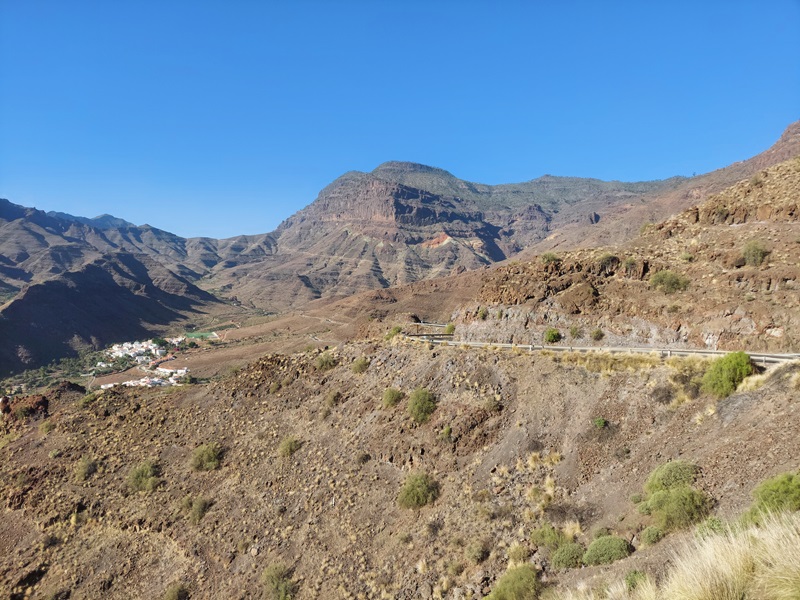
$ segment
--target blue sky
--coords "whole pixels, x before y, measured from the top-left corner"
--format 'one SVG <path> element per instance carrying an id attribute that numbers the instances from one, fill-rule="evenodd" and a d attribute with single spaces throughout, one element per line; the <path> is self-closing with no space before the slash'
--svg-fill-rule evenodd
<path id="1" fill-rule="evenodd" d="M 369 171 L 386 160 L 408 160 L 441 167 L 464 179 L 486 183 L 518 182 L 548 174 L 642 181 L 709 171 L 765 151 L 800 114 L 800 1 L 669 2 L 380 1 L 138 0 L 134 2 L 0 0 L 0 196 L 19 204 L 89 216 L 108 212 L 139 224 L 146 223 L 186 236 L 222 237 L 271 231 L 283 219 L 313 201 L 320 189 L 347 170 Z"/>

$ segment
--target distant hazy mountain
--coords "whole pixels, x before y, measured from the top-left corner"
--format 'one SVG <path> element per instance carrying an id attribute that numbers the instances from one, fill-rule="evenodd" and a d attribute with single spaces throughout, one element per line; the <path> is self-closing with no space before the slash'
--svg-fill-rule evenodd
<path id="1" fill-rule="evenodd" d="M 92 218 L 76 216 L 66 213 L 54 211 L 50 211 L 45 214 L 51 217 L 67 221 L 72 221 L 86 224 L 99 229 L 125 228 L 136 227 L 134 224 L 120 218 L 115 217 L 109 214 L 105 214 Z"/>

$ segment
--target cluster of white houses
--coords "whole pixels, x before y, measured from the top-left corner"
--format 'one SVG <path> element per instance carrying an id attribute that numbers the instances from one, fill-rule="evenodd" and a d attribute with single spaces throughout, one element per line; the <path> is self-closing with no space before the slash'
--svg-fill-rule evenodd
<path id="1" fill-rule="evenodd" d="M 152 340 L 145 341 L 127 342 L 120 344 L 116 344 L 106 351 L 112 358 L 129 357 L 134 358 L 140 367 L 149 367 L 152 373 L 140 379 L 116 383 L 101 384 L 101 389 L 106 389 L 119 385 L 130 387 L 152 387 L 176 385 L 180 384 L 188 374 L 188 368 L 178 368 L 174 369 L 161 366 L 161 364 L 175 358 L 171 355 L 167 355 L 167 351 Z M 186 338 L 180 337 L 165 340 L 171 345 L 176 346 Z M 104 362 L 98 362 L 97 367 L 107 367 L 112 365 Z"/>

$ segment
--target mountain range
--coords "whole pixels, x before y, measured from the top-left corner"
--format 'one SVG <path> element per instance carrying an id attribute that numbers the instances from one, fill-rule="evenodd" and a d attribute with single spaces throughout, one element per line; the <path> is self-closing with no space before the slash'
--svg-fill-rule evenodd
<path id="1" fill-rule="evenodd" d="M 632 183 L 547 175 L 527 182 L 492 186 L 470 182 L 437 168 L 406 162 L 386 162 L 369 173 L 350 171 L 325 187 L 311 204 L 283 222 L 274 232 L 226 239 L 184 238 L 147 225 L 138 226 L 107 214 L 93 219 L 23 207 L 0 198 L 0 301 L 0 333 L 5 341 L 0 352 L 0 374 L 36 366 L 84 348 L 161 332 L 177 323 L 233 305 L 274 314 L 298 308 L 316 299 L 343 297 L 366 290 L 401 285 L 485 267 L 512 258 L 524 258 L 549 250 L 565 250 L 622 242 L 634 238 L 643 224 L 658 221 L 686 209 L 705 197 L 800 153 L 800 122 L 791 125 L 772 148 L 750 159 L 701 176 Z"/>

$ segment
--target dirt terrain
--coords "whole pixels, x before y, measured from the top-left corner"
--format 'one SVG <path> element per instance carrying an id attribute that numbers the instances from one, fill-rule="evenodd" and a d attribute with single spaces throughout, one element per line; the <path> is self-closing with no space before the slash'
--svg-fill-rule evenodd
<path id="1" fill-rule="evenodd" d="M 715 514 L 732 517 L 748 506 L 750 490 L 765 477 L 797 468 L 800 440 L 784 433 L 798 428 L 798 364 L 783 366 L 763 377 L 761 386 L 718 402 L 706 396 L 682 403 L 678 373 L 692 363 L 628 356 L 604 364 L 602 373 L 575 364 L 570 357 L 428 346 L 396 339 L 343 344 L 323 355 L 318 350 L 292 355 L 267 355 L 240 370 L 205 384 L 162 390 L 112 390 L 88 399 L 77 386 L 63 386 L 46 395 L 47 408 L 22 419 L 5 417 L 3 442 L 0 583 L 10 598 L 159 598 L 171 582 L 185 582 L 195 598 L 260 597 L 259 574 L 274 561 L 292 566 L 299 598 L 482 598 L 508 564 L 508 549 L 515 543 L 527 548 L 548 585 L 614 575 L 596 567 L 562 574 L 549 568 L 545 552 L 530 541 L 530 531 L 544 520 L 558 525 L 577 519 L 585 541 L 598 526 L 606 526 L 639 546 L 637 534 L 647 522 L 630 500 L 654 467 L 679 456 L 702 467 L 698 485 L 715 499 Z M 426 472 L 439 484 L 440 498 L 419 510 L 400 509 L 396 495 L 411 472 Z M 160 483 L 152 492 L 133 492 L 126 483 L 130 470 L 146 459 L 158 464 Z M 408 396 L 417 386 L 429 389 L 437 403 L 428 423 L 416 424 L 408 414 Z M 670 538 L 660 544 L 616 564 L 616 572 L 642 567 L 657 572 Z M 189 465 L 196 447 L 217 441 L 224 451 L 219 469 L 198 472 Z M 208 512 L 194 524 L 182 507 L 185 497 L 208 499 Z M 383 407 L 380 399 L 388 386 L 406 394 L 396 407 Z M 300 447 L 289 456 L 279 450 L 286 437 L 295 437 Z M 95 461 L 97 471 L 85 476 L 81 460 Z M 361 374 L 353 367 L 362 356 L 370 362 Z M 608 421 L 605 428 L 593 424 L 599 416 Z"/>

